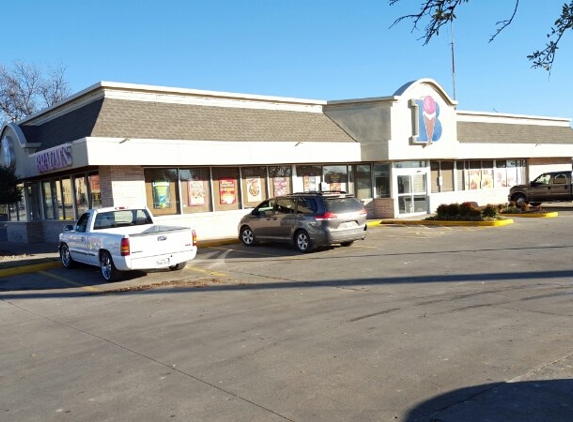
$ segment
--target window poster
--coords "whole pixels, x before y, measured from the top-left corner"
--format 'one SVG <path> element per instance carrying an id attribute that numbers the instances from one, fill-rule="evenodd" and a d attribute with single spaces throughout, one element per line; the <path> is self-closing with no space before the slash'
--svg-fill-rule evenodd
<path id="1" fill-rule="evenodd" d="M 236 196 L 237 189 L 236 188 L 236 183 L 235 179 L 219 179 L 219 183 L 220 203 L 222 205 L 228 205 L 235 204 L 237 199 Z"/>
<path id="2" fill-rule="evenodd" d="M 470 186 L 470 190 L 474 190 L 482 188 L 481 187 L 481 170 L 470 170 L 469 172 Z"/>
<path id="3" fill-rule="evenodd" d="M 275 177 L 273 180 L 273 196 L 282 196 L 288 194 L 288 178 L 286 177 Z"/>
<path id="4" fill-rule="evenodd" d="M 493 169 L 484 169 L 482 175 L 482 188 L 485 189 L 492 189 L 493 187 L 493 179 L 494 181 Z"/>
<path id="5" fill-rule="evenodd" d="M 261 195 L 261 191 L 260 178 L 258 177 L 246 178 L 247 192 L 247 202 L 259 202 L 262 200 Z"/>
<path id="6" fill-rule="evenodd" d="M 201 206 L 205 205 L 205 196 L 204 185 L 203 181 L 190 180 L 187 181 L 188 197 L 188 206 Z"/>
<path id="7" fill-rule="evenodd" d="M 156 209 L 171 208 L 170 193 L 170 182 L 168 181 L 157 180 L 152 182 L 153 202 L 153 207 Z"/>
<path id="8" fill-rule="evenodd" d="M 303 183 L 304 189 L 302 189 L 306 192 L 313 191 L 317 191 L 317 181 L 318 177 L 316 176 L 304 176 L 303 179 Z"/>

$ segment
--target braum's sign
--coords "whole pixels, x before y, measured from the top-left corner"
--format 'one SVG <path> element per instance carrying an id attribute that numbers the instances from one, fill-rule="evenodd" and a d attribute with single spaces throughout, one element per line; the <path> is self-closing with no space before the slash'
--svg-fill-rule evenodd
<path id="1" fill-rule="evenodd" d="M 72 166 L 73 162 L 72 156 L 71 145 L 64 145 L 38 154 L 36 158 L 36 165 L 38 172 L 43 173 Z"/>

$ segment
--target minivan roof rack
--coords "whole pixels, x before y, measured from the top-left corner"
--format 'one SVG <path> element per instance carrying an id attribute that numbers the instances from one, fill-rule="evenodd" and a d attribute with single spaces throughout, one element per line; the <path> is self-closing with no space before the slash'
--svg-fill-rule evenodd
<path id="1" fill-rule="evenodd" d="M 321 195 L 319 196 L 328 195 L 344 195 L 349 197 L 353 197 L 355 195 L 351 194 L 350 194 L 345 191 L 337 190 L 330 190 L 326 191 L 315 191 L 297 192 L 288 194 L 288 196 L 305 195 Z"/>

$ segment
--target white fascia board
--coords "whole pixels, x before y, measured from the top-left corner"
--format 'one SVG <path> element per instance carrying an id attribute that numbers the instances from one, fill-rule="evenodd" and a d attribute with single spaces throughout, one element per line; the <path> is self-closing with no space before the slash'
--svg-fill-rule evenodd
<path id="1" fill-rule="evenodd" d="M 510 143 L 496 143 L 486 144 L 460 143 L 458 147 L 458 158 L 467 160 L 476 159 L 501 159 L 541 157 L 563 157 L 568 158 L 573 157 L 573 145 L 565 144 L 556 144 Z"/>
<path id="2" fill-rule="evenodd" d="M 508 114 L 484 112 L 458 111 L 457 112 L 457 120 L 460 122 L 470 122 L 481 123 L 514 124 L 563 127 L 570 126 L 571 118 L 526 115 L 514 114 Z"/>
<path id="3" fill-rule="evenodd" d="M 357 162 L 361 160 L 360 143 L 342 142 L 270 142 L 188 141 L 110 138 L 86 138 L 86 149 L 88 165 L 135 165 L 178 166 L 249 165 L 287 163 L 308 163 L 323 162 L 327 163 Z"/>

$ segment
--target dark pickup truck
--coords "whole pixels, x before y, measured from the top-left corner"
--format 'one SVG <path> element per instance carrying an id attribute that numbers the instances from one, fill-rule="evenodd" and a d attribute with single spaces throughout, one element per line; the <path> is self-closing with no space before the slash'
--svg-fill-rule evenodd
<path id="1" fill-rule="evenodd" d="M 553 172 L 543 173 L 527 185 L 518 185 L 511 187 L 508 197 L 509 202 L 514 202 L 518 207 L 526 202 L 532 205 L 538 205 L 544 202 L 569 201 L 573 201 L 572 171 L 561 171 L 559 172 Z"/>

